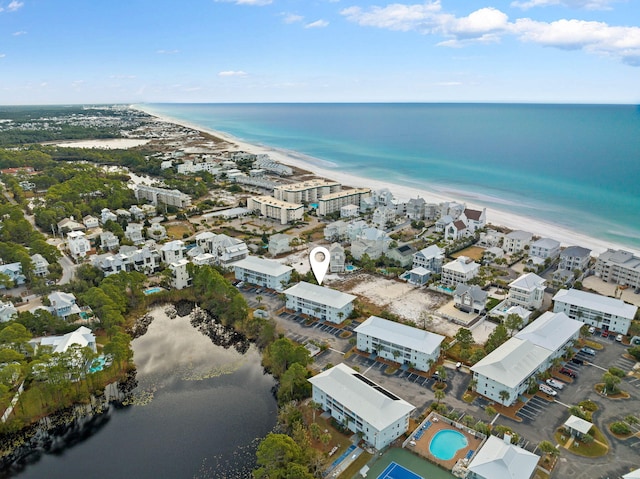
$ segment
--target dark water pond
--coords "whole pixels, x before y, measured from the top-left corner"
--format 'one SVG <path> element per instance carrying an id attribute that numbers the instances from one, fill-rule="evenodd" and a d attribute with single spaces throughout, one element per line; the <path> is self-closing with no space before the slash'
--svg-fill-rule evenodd
<path id="1" fill-rule="evenodd" d="M 83 431 L 80 440 L 76 437 L 73 445 L 63 444 L 55 454 L 46 453 L 11 477 L 24 478 L 184 478 L 248 478 L 254 465 L 256 444 L 274 427 L 276 418 L 276 403 L 271 391 L 275 383 L 271 376 L 263 374 L 259 352 L 255 347 L 239 348 L 218 346 L 191 325 L 190 316 L 170 318 L 165 307 L 158 307 L 149 312 L 154 318 L 145 335 L 133 340 L 134 358 L 138 384 L 124 407 L 111 407 L 108 413 Z"/>

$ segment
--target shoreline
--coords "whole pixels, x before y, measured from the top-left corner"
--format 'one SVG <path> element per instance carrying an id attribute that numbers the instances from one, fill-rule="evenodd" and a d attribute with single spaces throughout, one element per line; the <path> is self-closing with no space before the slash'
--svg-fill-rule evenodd
<path id="1" fill-rule="evenodd" d="M 286 165 L 298 168 L 352 187 L 367 187 L 373 190 L 388 189 L 398 200 L 405 201 L 419 196 L 429 202 L 438 203 L 448 201 L 462 202 L 472 209 L 482 209 L 484 206 L 440 193 L 424 189 L 364 177 L 331 169 L 332 162 L 313 158 L 297 152 L 251 143 L 237 138 L 227 133 L 211 129 L 182 120 L 145 109 L 144 105 L 132 105 L 131 108 L 141 111 L 163 122 L 184 126 L 219 138 L 243 151 L 255 154 L 268 154 L 273 160 Z M 538 236 L 551 238 L 560 242 L 563 247 L 572 246 L 582 246 L 592 250 L 592 255 L 597 255 L 609 249 L 622 249 L 639 255 L 640 252 L 631 247 L 592 237 L 584 233 L 580 233 L 550 222 L 521 215 L 492 207 L 487 207 L 487 224 L 517 230 L 524 230 Z"/>

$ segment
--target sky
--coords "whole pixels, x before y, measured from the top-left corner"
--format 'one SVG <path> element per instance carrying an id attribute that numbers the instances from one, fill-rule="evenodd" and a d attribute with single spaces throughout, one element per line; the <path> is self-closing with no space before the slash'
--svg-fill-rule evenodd
<path id="1" fill-rule="evenodd" d="M 429 102 L 640 103 L 640 0 L 381 0 L 169 0 L 0 0 L 0 104 L 58 104 L 179 102 Z"/>

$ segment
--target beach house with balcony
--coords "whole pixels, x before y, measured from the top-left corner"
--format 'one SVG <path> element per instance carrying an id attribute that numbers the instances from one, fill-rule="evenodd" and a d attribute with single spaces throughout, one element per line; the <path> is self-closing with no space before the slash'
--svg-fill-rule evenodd
<path id="1" fill-rule="evenodd" d="M 329 248 L 330 256 L 329 271 L 332 273 L 342 273 L 345 271 L 345 267 L 346 257 L 344 248 L 338 243 L 333 243 Z"/>
<path id="2" fill-rule="evenodd" d="M 75 314 L 79 314 L 81 311 L 77 305 L 75 296 L 71 293 L 56 291 L 49 294 L 48 298 L 50 305 L 47 309 L 54 315 L 65 319 L 69 316 Z"/>
<path id="3" fill-rule="evenodd" d="M 76 260 L 82 259 L 87 256 L 91 248 L 90 242 L 82 231 L 72 231 L 67 234 L 67 246 L 72 257 Z"/>
<path id="4" fill-rule="evenodd" d="M 357 349 L 369 353 L 374 353 L 381 357 L 401 364 L 410 365 L 414 369 L 427 372 L 439 358 L 443 336 L 410 326 L 375 316 L 371 316 L 353 330 L 357 335 Z"/>
<path id="5" fill-rule="evenodd" d="M 513 254 L 525 250 L 531 243 L 533 237 L 532 233 L 520 230 L 516 230 L 509 233 L 504 237 L 502 249 L 508 254 Z"/>
<path id="6" fill-rule="evenodd" d="M 507 305 L 512 306 L 519 306 L 531 310 L 541 309 L 544 298 L 544 293 L 546 286 L 546 280 L 533 273 L 526 273 L 509 284 L 509 291 L 507 299 Z"/>
<path id="7" fill-rule="evenodd" d="M 454 292 L 454 304 L 456 308 L 467 313 L 481 313 L 485 311 L 488 296 L 487 292 L 482 290 L 479 286 L 475 285 L 469 286 L 465 284 L 458 284 Z"/>
<path id="8" fill-rule="evenodd" d="M 601 278 L 603 281 L 630 287 L 636 289 L 640 288 L 640 258 L 629 251 L 608 249 L 608 250 L 600 254 L 595 265 L 595 275 Z"/>
<path id="9" fill-rule="evenodd" d="M 564 270 L 573 272 L 574 270 L 585 271 L 589 265 L 591 250 L 589 249 L 578 246 L 570 246 L 561 251 L 559 255 L 560 259 L 558 267 L 558 270 Z"/>
<path id="10" fill-rule="evenodd" d="M 192 280 L 188 270 L 188 265 L 191 263 L 186 259 L 180 259 L 176 261 L 169 264 L 169 268 L 171 271 L 171 286 L 174 288 L 179 290 L 191 286 Z"/>
<path id="11" fill-rule="evenodd" d="M 343 424 L 350 430 L 360 435 L 362 439 L 376 449 L 382 449 L 406 432 L 409 427 L 409 418 L 415 407 L 344 364 L 341 363 L 309 379 L 312 386 L 312 400 L 320 405 L 321 409 L 329 413 L 338 423 Z"/>
<path id="12" fill-rule="evenodd" d="M 413 268 L 417 268 L 421 267 L 432 272 L 434 274 L 439 274 L 441 273 L 444 260 L 444 251 L 436 245 L 432 245 L 417 252 L 413 256 Z"/>
<path id="13" fill-rule="evenodd" d="M 301 282 L 284 291 L 285 297 L 285 307 L 290 310 L 313 317 L 320 320 L 338 324 L 342 323 L 351 314 L 356 296 L 345 293 L 325 287 L 305 282 Z"/>
<path id="14" fill-rule="evenodd" d="M 480 265 L 469 258 L 464 256 L 461 256 L 456 259 L 448 263 L 442 267 L 441 280 L 443 284 L 455 287 L 459 284 L 465 284 L 479 274 L 479 269 Z"/>
<path id="15" fill-rule="evenodd" d="M 571 318 L 600 329 L 626 335 L 639 307 L 626 303 L 622 300 L 574 289 L 562 289 L 553 297 L 554 305 L 553 312 L 563 312 Z"/>
<path id="16" fill-rule="evenodd" d="M 560 253 L 560 243 L 556 240 L 549 238 L 541 238 L 530 244 L 529 254 L 530 258 L 538 258 L 544 262 L 544 260 L 549 259 L 554 260 Z"/>
<path id="17" fill-rule="evenodd" d="M 107 250 L 109 251 L 118 249 L 119 245 L 119 239 L 113 232 L 109 231 L 103 231 L 100 235 L 100 248 L 103 250 Z"/>
<path id="18" fill-rule="evenodd" d="M 165 243 L 160 249 L 161 258 L 163 262 L 168 264 L 172 263 L 177 262 L 183 259 L 185 254 L 185 246 L 183 241 L 179 240 L 176 240 Z"/>

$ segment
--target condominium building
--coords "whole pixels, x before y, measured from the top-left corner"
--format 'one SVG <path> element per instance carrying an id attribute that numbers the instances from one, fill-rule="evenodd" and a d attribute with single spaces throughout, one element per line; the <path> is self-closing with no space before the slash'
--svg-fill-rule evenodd
<path id="1" fill-rule="evenodd" d="M 352 295 L 321 286 L 305 282 L 301 282 L 284 291 L 286 298 L 286 308 L 321 320 L 339 324 L 349 316 L 353 310 L 353 303 L 356 297 Z"/>
<path id="2" fill-rule="evenodd" d="M 529 256 L 543 259 L 555 259 L 559 255 L 560 251 L 560 243 L 556 240 L 548 238 L 542 238 L 530 244 Z"/>
<path id="3" fill-rule="evenodd" d="M 634 288 L 640 288 L 640 257 L 634 255 L 633 253 L 622 250 L 615 250 L 609 249 L 601 254 L 600 254 L 596 262 L 595 269 L 595 274 L 605 281 Z"/>
<path id="4" fill-rule="evenodd" d="M 161 203 L 170 206 L 174 206 L 180 208 L 186 208 L 191 206 L 191 199 L 188 194 L 183 193 L 176 189 L 169 189 L 150 186 L 140 184 L 142 185 L 137 185 L 134 191 L 135 195 L 138 200 L 144 199 L 149 201 L 156 206 Z"/>
<path id="5" fill-rule="evenodd" d="M 357 188 L 353 189 L 345 190 L 324 195 L 318 199 L 318 215 L 323 216 L 340 211 L 342 207 L 350 205 L 359 207 L 362 199 L 371 196 L 371 190 L 367 188 Z"/>
<path id="6" fill-rule="evenodd" d="M 504 238 L 503 245 L 503 250 L 509 254 L 516 253 L 525 249 L 525 247 L 530 245 L 533 236 L 531 233 L 519 230 L 517 230 L 507 234 Z"/>
<path id="7" fill-rule="evenodd" d="M 415 407 L 362 375 L 344 364 L 341 363 L 309 379 L 312 386 L 312 397 L 314 402 L 320 404 L 321 409 L 327 412 L 339 423 L 343 424 L 350 430 L 361 435 L 362 439 L 378 450 L 384 448 L 407 431 L 409 427 L 409 418 Z"/>
<path id="8" fill-rule="evenodd" d="M 638 308 L 621 300 L 574 289 L 562 289 L 553 297 L 554 305 L 554 312 L 563 312 L 571 318 L 601 329 L 626 335 Z"/>
<path id="9" fill-rule="evenodd" d="M 291 203 L 303 203 L 318 202 L 319 199 L 326 195 L 339 192 L 342 188 L 340 183 L 323 179 L 314 179 L 306 181 L 278 186 L 274 188 L 274 198 Z"/>
<path id="10" fill-rule="evenodd" d="M 289 282 L 293 268 L 282 264 L 277 261 L 265 259 L 254 256 L 249 256 L 237 262 L 232 264 L 235 274 L 236 279 L 252 284 L 280 291 L 283 289 L 283 285 Z"/>
<path id="11" fill-rule="evenodd" d="M 388 320 L 375 316 L 371 316 L 353 330 L 357 335 L 357 348 L 362 351 L 374 353 L 383 358 L 399 363 L 408 365 L 417 370 L 428 371 L 439 358 L 443 336 L 400 323 Z"/>
<path id="12" fill-rule="evenodd" d="M 247 203 L 247 208 L 252 211 L 258 211 L 261 215 L 272 219 L 279 220 L 281 224 L 286 224 L 294 221 L 298 221 L 303 218 L 304 208 L 302 204 L 296 203 L 292 203 L 274 198 L 269 196 L 256 196 L 248 198 Z"/>

